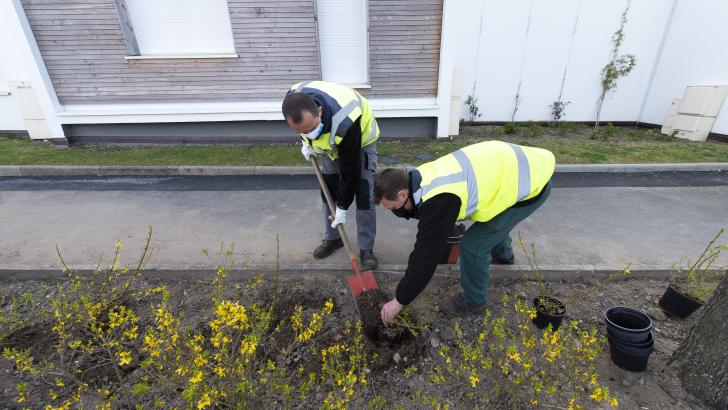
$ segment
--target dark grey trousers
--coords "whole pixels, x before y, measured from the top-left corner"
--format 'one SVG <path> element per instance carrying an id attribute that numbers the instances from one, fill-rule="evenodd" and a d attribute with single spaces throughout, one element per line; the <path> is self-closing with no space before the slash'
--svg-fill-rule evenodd
<path id="1" fill-rule="evenodd" d="M 356 212 L 357 234 L 357 245 L 360 250 L 373 250 L 376 233 L 376 216 L 373 189 L 374 176 L 376 172 L 377 160 L 376 142 L 361 149 L 361 180 L 356 195 L 355 201 L 357 208 Z M 322 172 L 326 181 L 337 180 L 340 172 L 339 159 L 332 161 L 327 155 L 321 155 L 322 167 Z M 325 231 L 325 240 L 335 240 L 340 237 L 338 231 L 330 226 L 331 222 L 329 209 L 324 200 L 323 207 L 323 212 Z M 329 184 L 329 188 L 333 197 L 336 201 L 336 184 Z"/>

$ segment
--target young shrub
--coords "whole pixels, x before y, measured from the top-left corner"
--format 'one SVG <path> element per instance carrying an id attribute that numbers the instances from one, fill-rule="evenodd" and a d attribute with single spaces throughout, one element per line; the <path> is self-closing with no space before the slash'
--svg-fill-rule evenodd
<path id="1" fill-rule="evenodd" d="M 506 123 L 503 127 L 504 133 L 507 134 L 511 135 L 516 134 L 519 132 L 519 126 L 517 123 L 509 122 L 511 123 Z"/>

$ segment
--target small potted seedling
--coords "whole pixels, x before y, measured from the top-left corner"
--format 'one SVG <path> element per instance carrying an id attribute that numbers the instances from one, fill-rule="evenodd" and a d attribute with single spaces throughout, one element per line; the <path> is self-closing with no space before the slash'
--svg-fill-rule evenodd
<path id="1" fill-rule="evenodd" d="M 719 273 L 724 267 L 713 267 L 722 250 L 728 249 L 728 245 L 715 245 L 724 232 L 724 229 L 720 229 L 695 262 L 687 257 L 682 258 L 679 262 L 673 265 L 674 273 L 666 290 L 659 302 L 661 309 L 669 315 L 681 318 L 685 318 L 700 307 L 711 297 L 715 290 Z"/>
<path id="2" fill-rule="evenodd" d="M 549 295 L 543 280 L 543 276 L 537 264 L 536 259 L 535 246 L 532 242 L 530 252 L 527 249 L 524 240 L 519 232 L 519 244 L 525 255 L 536 280 L 536 288 L 531 290 L 536 294 L 533 300 L 533 305 L 536 310 L 536 317 L 532 318 L 532 322 L 540 329 L 544 329 L 550 325 L 553 330 L 557 330 L 566 314 L 566 308 L 565 304 L 553 296 Z"/>

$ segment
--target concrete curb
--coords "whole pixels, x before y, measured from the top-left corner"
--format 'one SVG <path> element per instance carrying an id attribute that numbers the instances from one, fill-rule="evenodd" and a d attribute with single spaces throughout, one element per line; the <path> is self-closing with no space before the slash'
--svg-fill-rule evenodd
<path id="1" fill-rule="evenodd" d="M 305 166 L 79 166 L 57 165 L 6 165 L 0 167 L 0 177 L 39 177 L 62 176 L 92 176 L 96 177 L 109 176 L 238 176 L 261 175 L 306 175 L 313 174 L 313 168 Z M 565 164 L 556 166 L 556 173 L 582 173 L 586 172 L 599 173 L 613 172 L 618 173 L 661 172 L 707 172 L 728 171 L 728 163 L 687 163 L 685 164 Z M 405 167 L 402 165 L 396 165 L 392 167 Z"/>
<path id="2" fill-rule="evenodd" d="M 664 164 L 564 164 L 556 166 L 556 172 L 565 173 L 588 172 L 627 172 L 631 173 L 646 172 L 705 172 L 728 171 L 728 163 L 687 163 L 683 164 L 675 163 L 666 163 Z"/>
<path id="3" fill-rule="evenodd" d="M 648 278 L 667 281 L 675 269 L 671 266 L 657 266 L 647 265 L 630 267 L 631 273 L 623 274 L 624 266 L 578 265 L 552 265 L 540 267 L 545 281 L 590 281 L 596 279 L 605 279 L 610 277 L 615 280 Z M 144 277 L 152 279 L 179 280 L 213 280 L 215 269 L 209 266 L 180 266 L 158 265 L 148 267 L 144 272 Z M 282 265 L 279 270 L 280 275 L 285 278 L 293 279 L 297 277 L 306 278 L 329 278 L 333 275 L 348 275 L 351 271 L 351 266 L 342 264 L 303 264 L 299 265 Z M 46 266 L 36 268 L 30 267 L 0 268 L 0 278 L 6 282 L 41 280 L 63 280 L 66 276 L 57 268 Z M 526 278 L 535 279 L 528 265 L 493 265 L 491 269 L 491 282 L 496 283 L 505 283 Z M 274 266 L 269 265 L 250 265 L 243 268 L 234 270 L 228 274 L 228 280 L 239 280 L 252 278 L 260 274 L 273 275 L 276 271 Z M 385 264 L 375 271 L 375 275 L 396 279 L 404 275 L 407 265 Z M 438 265 L 435 276 L 458 278 L 459 274 L 459 265 Z M 73 267 L 77 272 L 90 272 L 95 268 L 92 266 Z"/>
<path id="4" fill-rule="evenodd" d="M 22 176 L 20 166 L 10 165 L 12 166 L 0 166 L 0 177 L 18 177 Z"/>

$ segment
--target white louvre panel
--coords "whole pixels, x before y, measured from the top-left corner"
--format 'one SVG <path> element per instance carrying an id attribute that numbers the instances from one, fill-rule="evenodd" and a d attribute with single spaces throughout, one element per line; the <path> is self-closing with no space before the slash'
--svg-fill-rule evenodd
<path id="1" fill-rule="evenodd" d="M 139 47 L 141 55 L 184 55 L 229 54 L 235 52 L 233 40 L 229 13 L 226 0 L 127 0 L 131 20 Z"/>
<path id="2" fill-rule="evenodd" d="M 367 68 L 368 64 L 366 0 L 317 0 L 318 31 L 321 57 L 322 80 L 350 85 L 365 85 L 368 81 Z"/>

